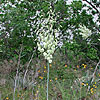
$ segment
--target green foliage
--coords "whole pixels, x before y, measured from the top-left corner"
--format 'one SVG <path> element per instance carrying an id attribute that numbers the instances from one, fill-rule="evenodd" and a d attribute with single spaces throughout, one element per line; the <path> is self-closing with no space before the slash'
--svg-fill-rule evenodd
<path id="1" fill-rule="evenodd" d="M 99 59 L 97 55 L 97 50 L 93 48 L 89 48 L 91 49 L 88 49 L 87 53 L 87 57 L 88 57 L 92 59 Z"/>
<path id="2" fill-rule="evenodd" d="M 50 2 L 53 10 L 55 10 L 57 14 L 58 14 L 56 24 L 54 22 L 54 26 L 53 29 L 59 28 L 62 33 L 59 37 L 60 41 L 58 41 L 63 43 L 63 45 L 55 51 L 52 65 L 50 68 L 50 75 L 49 90 L 49 94 L 50 100 L 56 99 L 59 100 L 63 99 L 64 100 L 83 99 L 90 99 L 97 98 L 93 100 L 98 100 L 99 97 L 100 99 L 100 91 L 99 82 L 98 78 L 100 78 L 100 73 L 98 69 L 94 69 L 97 63 L 100 58 L 100 41 L 97 39 L 100 39 L 100 25 L 98 24 L 100 20 L 99 11 L 97 10 L 99 6 L 99 2 L 96 0 L 91 0 L 91 2 L 87 2 L 87 0 L 79 1 L 74 0 L 71 4 L 67 5 L 65 1 L 66 0 L 25 0 L 20 2 L 20 0 L 16 3 L 15 4 L 15 0 L 1 0 L 0 3 L 0 61 L 6 61 L 4 60 L 10 61 L 15 58 L 19 61 L 22 66 L 20 65 L 19 71 L 18 75 L 22 74 L 23 77 L 27 68 L 26 66 L 25 68 L 25 64 L 29 62 L 30 58 L 33 53 L 33 57 L 32 62 L 36 61 L 36 66 L 32 63 L 33 64 L 28 67 L 27 77 L 29 80 L 33 79 L 36 86 L 32 87 L 32 89 L 29 85 L 29 89 L 16 88 L 16 93 L 15 91 L 16 98 L 14 99 L 20 99 L 24 98 L 26 100 L 35 98 L 37 96 L 41 100 L 46 100 L 46 79 L 47 69 L 44 70 L 43 65 L 46 61 L 43 60 L 40 53 L 37 49 L 37 42 L 36 38 L 37 38 L 36 34 L 38 30 L 36 30 L 39 26 L 41 29 L 41 23 L 38 27 L 36 23 L 39 17 L 41 17 L 37 14 L 40 13 L 44 19 L 48 17 L 48 13 Z M 4 91 L 2 92 L 2 96 L 0 99 L 6 99 L 7 96 L 8 98 L 12 100 L 13 96 L 13 87 L 11 86 L 0 86 L 0 91 Z M 85 39 L 79 34 L 80 32 L 79 27 L 80 25 L 85 26 L 92 32 L 92 35 Z M 96 96 L 95 93 L 91 95 L 91 92 L 95 91 L 96 87 L 94 89 L 93 86 L 96 82 L 91 83 L 92 78 L 91 77 L 95 70 L 96 70 L 95 80 L 98 82 L 96 86 L 98 86 L 97 92 Z M 12 72 L 8 75 L 9 74 L 2 76 L 4 77 L 8 76 L 13 79 L 15 78 L 16 70 L 15 68 L 14 72 L 12 69 Z M 87 5 L 82 3 L 82 2 L 86 2 L 87 4 L 92 5 L 91 4 L 95 6 L 95 8 L 92 6 L 87 6 Z M 33 77 L 32 72 L 36 73 L 34 72 L 37 71 L 36 76 L 37 74 L 37 77 Z M 96 21 L 93 21 L 95 15 L 98 17 Z M 9 2 L 13 4 L 13 7 L 11 4 L 7 4 L 7 1 L 11 1 Z M 37 63 L 40 63 L 41 60 L 42 64 L 38 65 Z M 83 81 L 84 85 L 82 87 L 81 84 Z M 39 77 L 40 76 L 43 78 L 39 79 Z M 37 87 L 39 83 L 40 87 Z M 40 69 L 37 68 L 39 65 Z M 7 69 L 8 73 L 10 70 Z M 63 27 L 58 27 L 61 25 Z M 4 29 L 1 28 L 2 25 Z M 10 68 L 9 66 L 5 68 Z M 19 54 L 20 56 L 20 61 L 19 58 Z M 88 91 L 89 87 L 90 86 L 90 91 L 89 89 Z M 95 97 L 98 95 L 98 98 Z M 18 65 L 16 65 L 17 69 Z M 67 67 L 64 66 L 67 65 Z M 3 71 L 6 72 L 6 70 Z M 6 66 L 8 65 L 7 63 Z M 40 72 L 38 71 L 41 70 Z M 1 76 L 1 71 L 0 74 Z M 10 92 L 9 90 L 10 87 Z M 18 96 L 19 93 L 19 98 Z"/>

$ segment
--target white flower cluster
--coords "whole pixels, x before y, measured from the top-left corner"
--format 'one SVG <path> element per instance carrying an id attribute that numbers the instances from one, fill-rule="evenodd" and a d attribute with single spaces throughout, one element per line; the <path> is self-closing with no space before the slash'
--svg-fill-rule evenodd
<path id="1" fill-rule="evenodd" d="M 56 21 L 56 17 L 54 17 L 54 13 L 51 9 L 50 7 L 50 11 L 48 13 L 48 18 L 43 18 L 43 16 L 42 14 L 42 18 L 39 19 L 38 17 L 37 26 L 37 34 L 36 32 L 37 36 L 38 43 L 37 41 L 38 50 L 42 53 L 46 60 L 50 63 L 52 63 L 52 60 L 53 56 L 52 56 L 57 46 L 58 41 L 57 40 L 60 33 L 60 29 L 53 29 L 53 26 Z M 40 24 L 41 26 L 39 29 Z"/>
<path id="2" fill-rule="evenodd" d="M 40 40 L 39 42 L 38 40 L 37 46 L 38 44 L 38 49 L 42 54 L 43 52 L 43 54 L 45 58 L 46 59 L 47 59 L 49 63 L 52 63 L 52 60 L 53 56 L 52 56 L 56 48 L 57 44 L 57 40 L 54 40 L 54 36 L 51 34 L 46 34 L 48 35 L 44 34 L 39 34 Z"/>
<path id="3" fill-rule="evenodd" d="M 87 38 L 92 34 L 91 29 L 90 31 L 87 27 L 86 29 L 86 26 L 81 26 L 81 24 L 79 29 L 81 32 L 79 33 L 83 36 L 82 37 L 86 39 Z"/>

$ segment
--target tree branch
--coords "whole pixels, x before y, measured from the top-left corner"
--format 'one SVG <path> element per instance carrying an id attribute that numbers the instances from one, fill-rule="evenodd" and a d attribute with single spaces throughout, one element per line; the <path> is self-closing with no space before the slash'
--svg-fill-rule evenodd
<path id="1" fill-rule="evenodd" d="M 97 12 L 98 13 L 100 14 L 99 10 L 90 2 L 86 0 L 82 0 L 85 1 L 91 6 L 93 7 L 91 8 L 94 8 Z"/>

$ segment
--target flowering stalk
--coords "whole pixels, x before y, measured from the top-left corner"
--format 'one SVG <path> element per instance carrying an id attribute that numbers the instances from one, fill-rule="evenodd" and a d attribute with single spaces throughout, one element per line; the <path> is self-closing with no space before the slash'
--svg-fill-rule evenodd
<path id="1" fill-rule="evenodd" d="M 52 63 L 53 55 L 58 43 L 58 37 L 60 34 L 60 29 L 56 28 L 58 29 L 54 29 L 53 27 L 56 22 L 57 17 L 56 19 L 55 15 L 53 10 L 52 12 L 52 8 L 50 5 L 50 9 L 47 14 L 48 16 L 48 18 L 46 18 L 42 17 L 46 14 L 42 15 L 38 15 L 40 18 L 37 19 L 37 27 L 36 31 L 37 37 L 37 42 L 38 50 L 42 53 L 44 57 L 48 62 L 48 66 L 47 81 L 47 100 L 48 100 L 48 93 L 49 79 L 49 64 Z"/>
<path id="2" fill-rule="evenodd" d="M 37 36 L 37 42 L 38 50 L 42 53 L 46 60 L 50 63 L 52 63 L 52 60 L 53 56 L 52 56 L 57 46 L 58 42 L 58 37 L 60 34 L 60 29 L 59 28 L 55 29 L 53 28 L 55 23 L 56 23 L 57 18 L 55 16 L 54 11 L 53 13 L 52 9 L 50 5 L 50 11 L 48 11 L 47 16 L 48 14 L 48 18 L 44 18 L 43 15 L 38 15 L 41 17 L 36 20 L 38 20 L 37 23 L 37 34 L 36 32 Z"/>
<path id="3" fill-rule="evenodd" d="M 47 79 L 47 100 L 48 100 L 48 92 L 49 80 L 49 62 L 48 64 L 48 68 Z"/>

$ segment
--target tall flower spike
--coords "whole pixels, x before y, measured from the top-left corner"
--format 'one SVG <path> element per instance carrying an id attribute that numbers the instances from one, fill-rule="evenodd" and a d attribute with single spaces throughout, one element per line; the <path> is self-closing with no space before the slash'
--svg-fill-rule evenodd
<path id="1" fill-rule="evenodd" d="M 43 52 L 43 55 L 48 62 L 51 63 L 52 63 L 52 60 L 53 56 L 52 56 L 57 46 L 58 41 L 57 40 L 58 37 L 60 33 L 59 34 L 59 29 L 53 29 L 53 26 L 56 21 L 56 18 L 53 11 L 52 12 L 52 7 L 50 7 L 50 11 L 48 13 L 48 18 L 43 18 L 43 15 L 41 19 L 41 15 L 39 20 L 38 18 L 38 20 L 39 22 L 43 22 L 41 24 L 41 26 L 38 30 L 37 28 L 38 32 L 37 34 L 38 34 L 37 40 L 39 41 L 37 43 L 38 49 L 42 54 Z M 57 34 L 56 38 L 54 37 L 54 33 L 56 35 Z M 38 26 L 37 24 L 38 27 L 40 23 L 39 23 L 37 22 Z"/>

